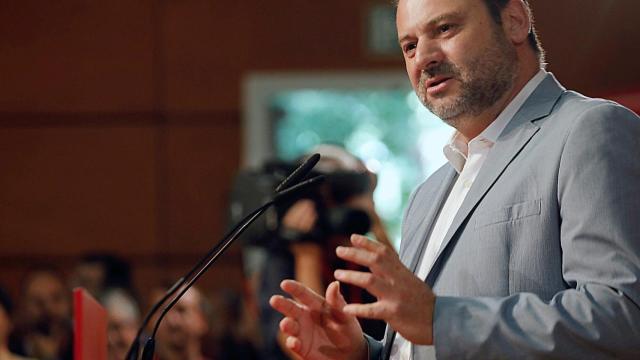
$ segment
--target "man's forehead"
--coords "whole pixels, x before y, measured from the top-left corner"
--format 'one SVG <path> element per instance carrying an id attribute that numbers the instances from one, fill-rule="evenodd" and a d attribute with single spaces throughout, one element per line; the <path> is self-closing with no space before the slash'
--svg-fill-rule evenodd
<path id="1" fill-rule="evenodd" d="M 418 18 L 424 21 L 429 21 L 433 18 L 438 17 L 446 13 L 456 12 L 459 13 L 465 13 L 473 11 L 484 5 L 483 4 L 483 0 L 400 0 L 398 7 L 398 16 L 402 15 L 404 17 Z"/>
<path id="2" fill-rule="evenodd" d="M 400 0 L 398 4 L 397 15 L 397 19 L 398 34 L 401 39 L 406 31 L 416 27 L 421 27 L 432 24 L 444 19 L 448 19 L 454 17 L 463 17 L 476 11 L 482 6 L 484 0 Z"/>

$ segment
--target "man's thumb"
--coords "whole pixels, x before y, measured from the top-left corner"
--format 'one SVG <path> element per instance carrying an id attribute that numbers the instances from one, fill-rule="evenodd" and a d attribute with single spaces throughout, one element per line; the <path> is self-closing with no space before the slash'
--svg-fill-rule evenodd
<path id="1" fill-rule="evenodd" d="M 326 293 L 326 298 L 328 303 L 333 307 L 337 307 L 341 309 L 343 306 L 347 304 L 346 301 L 340 291 L 340 285 L 339 281 L 333 281 L 328 287 Z"/>

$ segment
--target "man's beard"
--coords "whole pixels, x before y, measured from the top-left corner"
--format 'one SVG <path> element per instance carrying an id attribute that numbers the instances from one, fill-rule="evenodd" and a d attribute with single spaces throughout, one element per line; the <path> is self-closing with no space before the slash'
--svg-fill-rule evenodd
<path id="1" fill-rule="evenodd" d="M 423 104 L 434 114 L 450 125 L 455 126 L 456 120 L 462 116 L 476 116 L 492 106 L 508 91 L 512 88 L 516 76 L 517 66 L 517 56 L 515 50 L 502 33 L 500 29 L 496 29 L 493 35 L 495 42 L 481 54 L 471 59 L 461 67 L 449 62 L 443 62 L 424 70 L 421 75 L 417 91 L 418 96 Z M 431 99 L 427 97 L 426 81 L 438 75 L 443 75 L 459 81 L 461 85 L 460 94 L 456 97 L 447 101 L 441 97 L 437 96 Z"/>

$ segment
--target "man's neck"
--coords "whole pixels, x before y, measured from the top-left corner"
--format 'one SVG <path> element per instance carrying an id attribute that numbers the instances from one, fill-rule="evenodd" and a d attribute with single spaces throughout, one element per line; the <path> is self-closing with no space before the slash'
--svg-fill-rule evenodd
<path id="1" fill-rule="evenodd" d="M 538 67 L 529 67 L 526 71 L 522 71 L 516 78 L 513 85 L 510 90 L 506 92 L 497 102 L 477 115 L 463 116 L 454 120 L 453 125 L 460 134 L 462 141 L 468 142 L 477 136 L 492 123 L 526 85 L 536 74 L 541 69 Z"/>

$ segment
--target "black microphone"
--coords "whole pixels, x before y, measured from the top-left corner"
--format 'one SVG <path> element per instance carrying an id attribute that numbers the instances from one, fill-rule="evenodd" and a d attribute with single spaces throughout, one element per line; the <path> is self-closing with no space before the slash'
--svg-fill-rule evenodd
<path id="1" fill-rule="evenodd" d="M 137 360 L 139 354 L 140 340 L 142 333 L 150 321 L 152 317 L 169 298 L 211 258 L 214 254 L 221 253 L 224 249 L 219 251 L 220 247 L 224 246 L 225 240 L 239 236 L 242 231 L 270 206 L 293 193 L 307 187 L 320 180 L 308 181 L 304 182 L 308 184 L 303 186 L 297 186 L 302 184 L 291 186 L 296 182 L 305 177 L 317 163 L 320 158 L 320 154 L 313 154 L 299 166 L 276 187 L 276 194 L 272 201 L 267 203 L 246 216 L 231 230 L 204 256 L 199 261 L 187 274 L 176 281 L 169 289 L 159 301 L 154 304 L 143 320 L 139 328 L 134 341 L 130 347 L 125 360 Z M 293 188 L 287 192 L 279 190 L 291 188 Z M 178 299 L 183 295 L 179 294 L 174 300 Z M 152 343 L 154 342 L 151 338 L 147 343 Z M 247 226 L 243 225 L 248 221 Z M 239 233 L 236 232 L 241 229 Z"/>
<path id="2" fill-rule="evenodd" d="M 327 178 L 323 175 L 319 175 L 312 178 L 306 180 L 279 192 L 273 197 L 272 203 L 276 203 L 286 199 L 300 193 L 304 190 L 308 189 L 309 187 L 317 185 L 325 180 Z"/>
<path id="3" fill-rule="evenodd" d="M 320 175 L 302 182 L 278 193 L 269 201 L 257 209 L 246 217 L 240 222 L 241 226 L 236 230 L 230 238 L 223 238 L 216 248 L 219 248 L 211 257 L 207 262 L 195 275 L 192 279 L 182 286 L 182 290 L 165 306 L 156 322 L 152 333 L 145 345 L 142 354 L 142 360 L 152 360 L 155 349 L 155 338 L 161 322 L 168 312 L 200 277 L 206 272 L 219 256 L 221 256 L 228 247 L 261 215 L 271 206 L 294 195 L 320 183 L 325 180 L 325 176 Z"/>
<path id="4" fill-rule="evenodd" d="M 275 192 L 278 193 L 288 188 L 298 182 L 305 177 L 318 162 L 321 156 L 317 152 L 309 157 L 297 168 L 288 176 L 276 187 Z"/>

